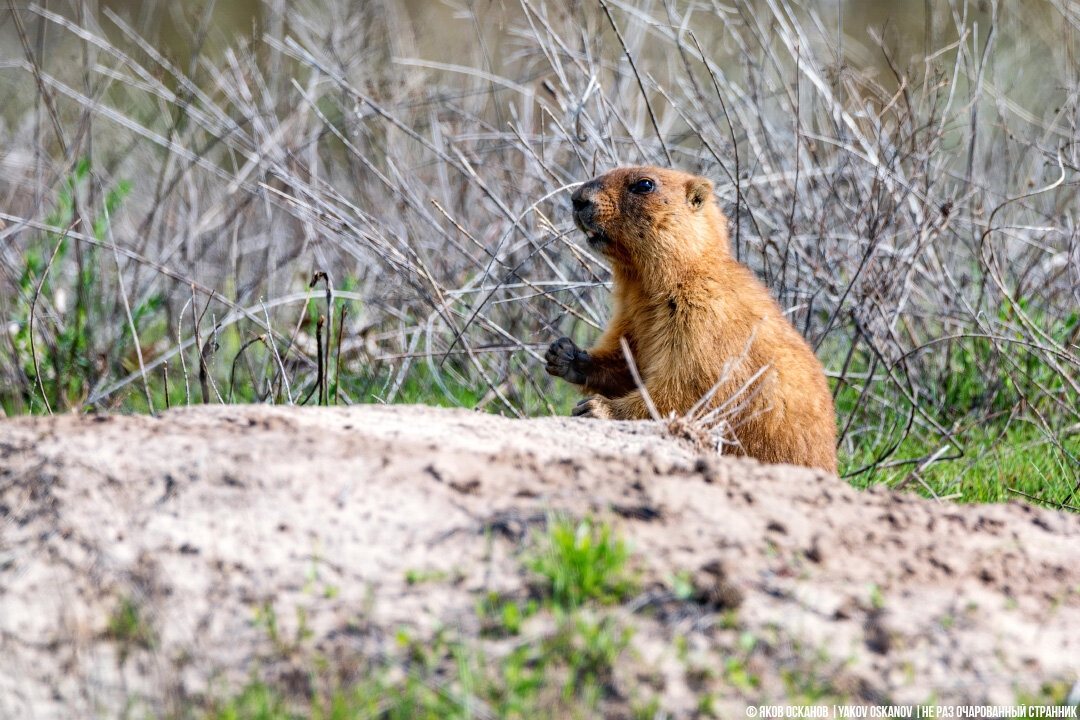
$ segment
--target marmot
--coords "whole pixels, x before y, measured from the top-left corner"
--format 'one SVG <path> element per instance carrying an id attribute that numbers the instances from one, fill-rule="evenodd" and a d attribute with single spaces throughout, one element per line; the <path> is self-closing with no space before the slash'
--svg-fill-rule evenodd
<path id="1" fill-rule="evenodd" d="M 651 416 L 624 357 L 619 338 L 625 338 L 647 393 L 662 416 L 686 413 L 724 377 L 706 408 L 723 405 L 738 443 L 735 451 L 771 463 L 792 463 L 837 472 L 835 420 L 831 396 L 821 363 L 755 275 L 731 256 L 726 218 L 714 199 L 711 181 L 678 170 L 623 166 L 582 184 L 572 195 L 573 217 L 592 247 L 610 259 L 613 273 L 614 316 L 597 344 L 585 352 L 566 336 L 552 343 L 546 354 L 547 372 L 580 386 L 589 397 L 574 410 L 574 415 L 618 419 L 644 419 Z"/>

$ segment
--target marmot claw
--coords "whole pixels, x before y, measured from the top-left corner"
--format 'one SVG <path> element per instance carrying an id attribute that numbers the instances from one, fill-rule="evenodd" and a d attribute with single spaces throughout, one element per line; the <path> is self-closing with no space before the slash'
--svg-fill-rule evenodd
<path id="1" fill-rule="evenodd" d="M 587 352 L 582 350 L 568 337 L 562 337 L 552 343 L 546 352 L 545 356 L 547 373 L 575 384 L 585 384 L 590 366 L 592 361 Z"/>

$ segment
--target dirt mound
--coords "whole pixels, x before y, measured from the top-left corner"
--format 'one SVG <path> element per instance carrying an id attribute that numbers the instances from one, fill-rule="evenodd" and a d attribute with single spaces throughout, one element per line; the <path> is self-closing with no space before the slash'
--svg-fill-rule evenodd
<path id="1" fill-rule="evenodd" d="M 245 677 L 265 656 L 267 629 L 253 619 L 272 606 L 286 635 L 301 618 L 314 644 L 333 656 L 378 653 L 402 624 L 422 634 L 438 626 L 472 627 L 477 594 L 520 589 L 524 581 L 512 555 L 524 531 L 551 511 L 609 513 L 641 559 L 647 598 L 629 609 L 641 618 L 634 640 L 637 663 L 655 668 L 662 704 L 678 717 L 695 708 L 694 674 L 671 640 L 683 636 L 704 665 L 723 662 L 733 633 L 765 639 L 746 660 L 763 681 L 730 695 L 735 703 L 776 698 L 774 684 L 797 670 L 865 702 L 1009 702 L 1049 681 L 1073 683 L 1080 667 L 1080 518 L 1024 505 L 958 506 L 882 490 L 858 492 L 833 476 L 798 468 L 703 456 L 648 423 L 608 423 L 566 418 L 515 420 L 467 412 L 404 406 L 311 409 L 258 407 L 204 407 L 172 411 L 158 418 L 100 416 L 8 419 L 0 428 L 0 717 L 118 717 L 133 697 L 201 694 L 220 677 Z M 723 590 L 740 598 L 737 630 L 726 630 L 706 608 L 695 613 L 647 601 L 681 572 L 714 574 Z M 125 603 L 139 606 L 152 629 L 152 642 L 118 642 Z M 410 583 L 414 571 L 446 574 L 453 582 Z M 313 579 L 334 592 L 312 592 Z"/>

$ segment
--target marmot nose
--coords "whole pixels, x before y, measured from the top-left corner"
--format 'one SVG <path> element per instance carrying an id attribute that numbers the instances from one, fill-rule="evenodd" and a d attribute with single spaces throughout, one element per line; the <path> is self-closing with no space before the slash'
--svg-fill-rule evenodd
<path id="1" fill-rule="evenodd" d="M 572 205 L 575 212 L 581 212 L 588 208 L 592 205 L 592 201 L 586 197 L 583 192 L 584 187 L 579 187 L 571 196 Z"/>

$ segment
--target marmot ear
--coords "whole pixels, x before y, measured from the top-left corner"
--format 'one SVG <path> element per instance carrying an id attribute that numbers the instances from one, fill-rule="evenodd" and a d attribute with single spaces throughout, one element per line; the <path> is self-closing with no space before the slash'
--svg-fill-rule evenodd
<path id="1" fill-rule="evenodd" d="M 713 195 L 713 184 L 708 179 L 697 177 L 687 182 L 686 189 L 688 202 L 696 211 L 704 206 Z"/>

